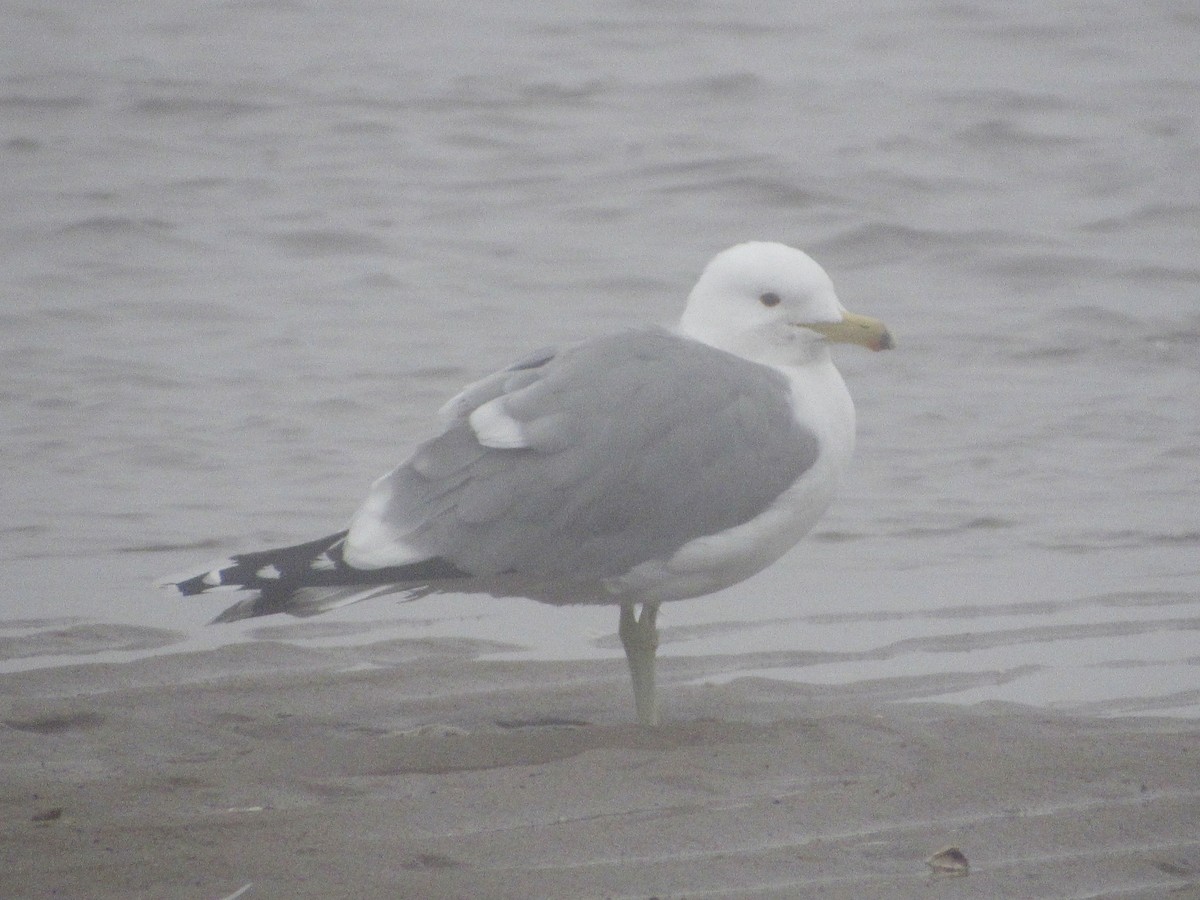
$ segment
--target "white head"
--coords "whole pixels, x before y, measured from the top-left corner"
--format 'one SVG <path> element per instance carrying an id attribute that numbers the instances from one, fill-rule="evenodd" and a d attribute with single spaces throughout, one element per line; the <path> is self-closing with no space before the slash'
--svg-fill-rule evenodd
<path id="1" fill-rule="evenodd" d="M 774 242 L 748 242 L 729 248 L 711 259 L 691 293 L 679 327 L 684 334 L 719 348 L 756 361 L 795 366 L 825 356 L 826 341 L 859 343 L 877 350 L 892 347 L 891 337 L 882 322 L 848 313 L 837 299 L 832 282 L 823 268 L 802 251 Z"/>

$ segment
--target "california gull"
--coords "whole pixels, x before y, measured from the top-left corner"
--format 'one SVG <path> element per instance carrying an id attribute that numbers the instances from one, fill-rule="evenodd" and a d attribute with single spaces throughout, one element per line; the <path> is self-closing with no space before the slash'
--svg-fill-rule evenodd
<path id="1" fill-rule="evenodd" d="M 216 618 L 223 622 L 276 613 L 308 615 L 395 591 L 414 597 L 440 591 L 528 597 L 555 604 L 600 603 L 620 605 L 619 632 L 631 672 L 639 722 L 658 722 L 654 672 L 659 604 L 706 594 L 739 582 L 774 562 L 807 532 L 827 507 L 851 458 L 855 434 L 855 408 L 829 353 L 829 342 L 853 343 L 879 350 L 893 346 L 883 322 L 844 310 L 825 271 L 805 253 L 779 243 L 749 242 L 722 251 L 704 268 L 676 328 L 638 328 L 535 354 L 465 388 L 441 409 L 442 430 L 395 469 L 377 480 L 347 529 L 305 544 L 235 555 L 215 568 L 171 582 L 185 596 L 223 587 L 252 592 Z"/>

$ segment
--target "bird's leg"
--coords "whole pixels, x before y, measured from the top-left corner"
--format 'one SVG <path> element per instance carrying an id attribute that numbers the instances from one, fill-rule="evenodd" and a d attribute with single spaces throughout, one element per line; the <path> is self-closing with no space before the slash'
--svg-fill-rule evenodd
<path id="1" fill-rule="evenodd" d="M 631 673 L 636 707 L 639 723 L 646 726 L 658 725 L 659 717 L 655 686 L 655 656 L 659 641 L 656 621 L 659 603 L 643 603 L 640 616 L 635 616 L 634 603 L 623 603 L 620 610 L 619 635 L 624 648 Z"/>

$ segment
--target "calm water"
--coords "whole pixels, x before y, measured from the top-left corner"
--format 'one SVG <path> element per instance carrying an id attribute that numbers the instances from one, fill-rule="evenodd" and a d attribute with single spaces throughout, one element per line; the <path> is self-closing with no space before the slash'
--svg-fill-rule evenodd
<path id="1" fill-rule="evenodd" d="M 264 624 L 204 629 L 222 599 L 185 602 L 153 587 L 156 577 L 234 550 L 309 538 L 342 526 L 372 480 L 430 432 L 432 411 L 462 384 L 539 345 L 675 317 L 699 269 L 715 251 L 746 238 L 779 239 L 805 248 L 828 268 L 847 307 L 887 319 L 900 343 L 894 354 L 839 353 L 860 413 L 860 446 L 852 478 L 814 536 L 766 574 L 718 595 L 665 608 L 663 655 L 704 655 L 715 680 L 753 673 L 820 683 L 890 681 L 897 695 L 1200 715 L 1200 22 L 1194 1 L 1026 4 L 889 2 L 815 12 L 792 4 L 587 4 L 115 2 L 6 4 L 1 90 L 0 440 L 6 464 L 0 480 L 0 664 L 5 670 L 181 649 L 261 635 Z M 515 657 L 619 656 L 614 611 L 452 598 L 361 605 L 287 634 L 310 643 L 443 634 L 511 641 Z"/>

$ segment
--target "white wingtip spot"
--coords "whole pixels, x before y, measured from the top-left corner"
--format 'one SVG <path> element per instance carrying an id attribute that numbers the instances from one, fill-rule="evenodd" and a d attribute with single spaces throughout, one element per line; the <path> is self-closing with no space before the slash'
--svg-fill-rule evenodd
<path id="1" fill-rule="evenodd" d="M 214 586 L 219 586 L 223 584 L 221 570 L 211 570 L 204 575 L 202 581 L 205 585 Z"/>
<path id="2" fill-rule="evenodd" d="M 336 569 L 336 562 L 326 553 L 322 553 L 310 563 L 310 568 L 315 571 L 328 571 Z"/>
<path id="3" fill-rule="evenodd" d="M 282 572 L 273 564 L 260 568 L 256 573 L 256 577 L 264 579 L 277 580 L 282 577 Z"/>
<path id="4" fill-rule="evenodd" d="M 468 419 L 472 429 L 481 445 L 498 449 L 518 449 L 528 447 L 528 440 L 522 424 L 504 411 L 499 400 L 494 400 L 479 407 L 472 412 Z"/>

